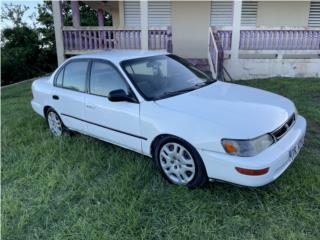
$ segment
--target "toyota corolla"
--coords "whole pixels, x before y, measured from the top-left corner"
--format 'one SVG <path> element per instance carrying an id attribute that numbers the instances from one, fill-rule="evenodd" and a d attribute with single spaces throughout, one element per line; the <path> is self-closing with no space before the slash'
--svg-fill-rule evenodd
<path id="1" fill-rule="evenodd" d="M 34 81 L 32 85 L 33 99 L 31 103 L 34 110 L 46 119 L 49 127 L 54 136 L 59 136 L 68 131 L 76 131 L 123 147 L 153 158 L 161 173 L 169 182 L 194 188 L 202 185 L 209 180 L 219 180 L 246 186 L 256 187 L 270 183 L 281 175 L 295 159 L 302 146 L 306 129 L 306 121 L 298 112 L 293 102 L 284 97 L 265 91 L 216 80 L 200 71 L 178 56 L 161 52 L 149 51 L 106 51 L 100 53 L 81 55 L 70 58 L 55 71 L 51 77 Z"/>

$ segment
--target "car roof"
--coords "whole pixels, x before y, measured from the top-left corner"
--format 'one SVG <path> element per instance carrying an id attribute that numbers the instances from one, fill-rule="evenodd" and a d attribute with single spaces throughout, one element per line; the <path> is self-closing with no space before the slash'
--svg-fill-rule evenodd
<path id="1" fill-rule="evenodd" d="M 72 59 L 79 59 L 86 58 L 99 59 L 108 60 L 114 63 L 118 63 L 124 60 L 126 60 L 145 57 L 155 56 L 169 54 L 165 51 L 154 51 L 134 50 L 105 50 L 107 51 L 103 51 L 87 54 L 83 54 L 72 57 Z"/>

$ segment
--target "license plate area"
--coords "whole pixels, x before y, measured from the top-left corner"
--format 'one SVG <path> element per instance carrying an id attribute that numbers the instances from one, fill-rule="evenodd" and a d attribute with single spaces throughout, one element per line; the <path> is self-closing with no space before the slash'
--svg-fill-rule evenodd
<path id="1" fill-rule="evenodd" d="M 305 136 L 301 137 L 298 141 L 289 151 L 289 161 L 293 161 L 296 157 L 301 149 L 304 143 L 304 137 Z"/>

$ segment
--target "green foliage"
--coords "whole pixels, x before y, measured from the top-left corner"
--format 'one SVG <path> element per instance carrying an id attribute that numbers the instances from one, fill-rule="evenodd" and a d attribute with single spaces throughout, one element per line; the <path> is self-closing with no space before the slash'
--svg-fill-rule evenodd
<path id="1" fill-rule="evenodd" d="M 29 7 L 22 5 L 17 5 L 4 3 L 2 7 L 1 8 L 2 12 L 1 13 L 1 18 L 5 20 L 11 21 L 14 25 L 15 26 L 19 27 L 26 26 L 26 23 L 22 20 L 26 11 L 30 8 Z"/>
<path id="2" fill-rule="evenodd" d="M 38 4 L 38 9 L 37 7 L 38 14 L 36 19 L 39 24 L 40 22 L 40 26 L 36 29 L 41 36 L 40 40 L 42 48 L 45 47 L 49 47 L 47 48 L 54 49 L 55 47 L 55 43 L 54 26 L 53 17 L 52 6 L 52 2 L 50 1 L 44 1 L 42 5 Z"/>
<path id="3" fill-rule="evenodd" d="M 41 62 L 44 72 L 51 72 L 55 69 L 57 65 L 56 50 L 55 40 L 54 25 L 53 19 L 52 2 L 50 1 L 45 1 L 40 5 L 39 3 L 37 10 L 38 10 L 37 21 L 39 25 L 36 30 L 40 37 L 39 42 L 41 50 L 39 56 L 39 62 Z"/>
<path id="4" fill-rule="evenodd" d="M 1 85 L 5 85 L 41 75 L 45 73 L 53 71 L 57 65 L 54 40 L 54 30 L 52 12 L 52 2 L 44 2 L 43 4 L 38 6 L 38 14 L 37 23 L 41 26 L 37 28 L 29 27 L 23 20 L 25 13 L 28 8 L 22 5 L 4 4 L 4 8 L 2 12 L 3 19 L 7 19 L 13 23 L 13 28 L 7 28 L 2 30 L 1 63 Z"/>
<path id="5" fill-rule="evenodd" d="M 41 4 L 38 4 L 36 21 L 33 27 L 28 26 L 23 19 L 29 7 L 19 4 L 4 4 L 1 14 L 3 19 L 12 22 L 13 28 L 3 29 L 1 39 L 1 57 L 2 61 L 1 66 L 1 85 L 5 85 L 34 77 L 46 73 L 51 72 L 56 68 L 57 64 L 54 28 L 52 6 L 52 1 L 45 1 Z M 80 17 L 82 26 L 98 26 L 97 14 L 96 11 L 92 9 L 85 3 L 79 2 Z M 65 19 L 65 25 L 72 25 L 72 15 L 69 1 L 64 1 L 63 8 Z M 108 26 L 112 25 L 111 15 L 106 14 L 105 25 Z"/>
<path id="6" fill-rule="evenodd" d="M 2 121 L 1 137 L 2 141 L 2 162 L 1 229 L 2 239 L 14 240 L 35 239 L 112 239 L 116 240 L 155 239 L 223 239 L 267 240 L 320 239 L 320 120 L 320 79 L 302 79 L 276 78 L 271 80 L 246 81 L 236 82 L 282 94 L 295 102 L 300 114 L 306 117 L 308 123 L 305 144 L 296 160 L 282 176 L 274 182 L 263 188 L 246 188 L 220 183 L 210 183 L 200 189 L 190 190 L 182 186 L 175 186 L 168 183 L 163 179 L 155 167 L 151 159 L 93 138 L 80 135 L 58 138 L 52 137 L 44 120 L 31 110 L 30 106 L 31 94 L 31 83 L 24 83 L 3 89 L 1 105 Z"/>
<path id="7" fill-rule="evenodd" d="M 37 61 L 39 56 L 39 43 L 37 33 L 33 30 L 25 26 L 19 27 L 21 26 L 10 29 L 4 29 L 2 34 L 4 39 L 6 39 L 5 45 L 1 50 L 1 65 L 2 71 L 1 80 L 1 84 L 4 85 L 12 83 L 33 77 L 39 74 L 43 74 L 39 61 Z"/>
<path id="8" fill-rule="evenodd" d="M 82 26 L 98 26 L 97 12 L 93 9 L 89 7 L 85 2 L 79 1 L 80 22 L 81 27 Z M 65 1 L 63 4 L 64 26 L 72 26 L 72 14 L 71 10 L 70 1 Z M 106 12 L 105 14 L 105 18 L 104 25 L 107 26 L 112 26 L 112 18 L 110 14 Z"/>

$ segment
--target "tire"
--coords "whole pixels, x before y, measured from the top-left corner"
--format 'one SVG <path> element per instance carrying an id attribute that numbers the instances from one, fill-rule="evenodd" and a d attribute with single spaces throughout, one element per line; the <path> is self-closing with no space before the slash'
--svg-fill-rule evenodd
<path id="1" fill-rule="evenodd" d="M 206 183 L 208 179 L 205 167 L 201 158 L 199 154 L 193 146 L 187 142 L 177 137 L 168 136 L 160 139 L 156 144 L 153 156 L 156 165 L 159 169 L 164 177 L 166 179 L 171 183 L 178 185 L 184 185 L 191 189 L 200 187 Z"/>
<path id="2" fill-rule="evenodd" d="M 67 130 L 64 125 L 59 115 L 51 108 L 46 112 L 46 117 L 47 123 L 51 132 L 55 137 L 59 137 L 63 135 Z"/>

